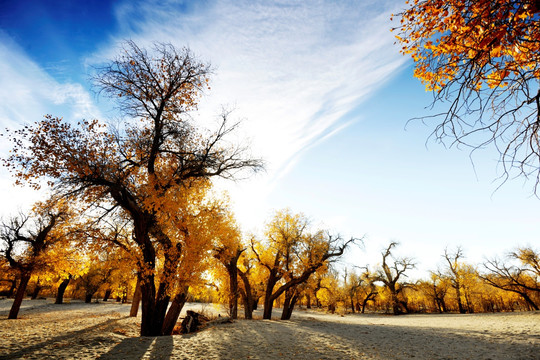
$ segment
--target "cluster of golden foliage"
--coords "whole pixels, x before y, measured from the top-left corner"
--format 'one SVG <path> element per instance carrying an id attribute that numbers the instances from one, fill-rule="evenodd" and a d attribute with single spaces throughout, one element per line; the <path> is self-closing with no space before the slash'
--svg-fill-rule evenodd
<path id="1" fill-rule="evenodd" d="M 402 52 L 411 56 L 416 63 L 415 76 L 421 79 L 428 90 L 439 91 L 452 81 L 467 74 L 468 86 L 479 89 L 485 84 L 491 88 L 498 87 L 506 87 L 516 82 L 525 81 L 530 78 L 540 79 L 540 28 L 538 24 L 540 13 L 540 6 L 537 1 L 487 0 L 472 1 L 468 0 L 413 0 L 407 2 L 409 8 L 400 14 L 402 24 L 396 29 L 400 32 L 396 37 L 402 45 Z"/>

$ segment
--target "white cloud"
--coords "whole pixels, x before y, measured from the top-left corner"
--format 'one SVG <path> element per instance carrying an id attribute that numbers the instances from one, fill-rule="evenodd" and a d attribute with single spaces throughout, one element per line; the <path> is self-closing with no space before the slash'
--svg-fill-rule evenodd
<path id="1" fill-rule="evenodd" d="M 99 117 L 100 113 L 94 105 L 90 95 L 81 84 L 71 83 L 59 83 L 42 68 L 28 57 L 20 47 L 5 34 L 0 31 L 0 125 L 5 126 L 16 126 L 26 123 L 30 123 L 41 119 L 44 114 L 52 114 L 72 119 Z"/>
<path id="2" fill-rule="evenodd" d="M 17 129 L 23 124 L 32 123 L 41 119 L 46 114 L 51 114 L 69 119 L 94 118 L 100 117 L 100 113 L 94 105 L 91 96 L 80 84 L 72 83 L 59 83 L 37 64 L 31 60 L 15 42 L 0 30 L 0 125 L 2 133 L 5 128 Z M 13 180 L 8 174 L 7 169 L 0 169 L 0 197 L 3 202 L 0 206 L 0 216 L 7 216 L 16 212 L 18 208 L 26 208 L 42 195 L 28 188 L 12 187 Z M 0 156 L 6 156 L 11 145 L 3 138 L 0 148 Z"/>
<path id="3" fill-rule="evenodd" d="M 187 8 L 183 2 L 126 2 L 115 7 L 121 33 L 116 37 L 117 42 L 129 37 L 144 47 L 154 41 L 170 42 L 178 46 L 188 46 L 204 60 L 209 60 L 217 69 L 211 92 L 201 105 L 201 115 L 208 117 L 217 112 L 222 104 L 234 104 L 237 110 L 236 116 L 247 119 L 243 124 L 244 134 L 251 139 L 253 152 L 264 157 L 268 164 L 267 175 L 257 177 L 248 184 L 230 186 L 232 198 L 236 200 L 238 217 L 255 218 L 255 207 L 262 213 L 266 211 L 261 206 L 273 183 L 293 166 L 301 151 L 344 126 L 343 117 L 353 110 L 398 69 L 405 61 L 393 45 L 389 19 L 394 3 L 390 1 L 358 2 L 311 1 L 307 2 L 287 1 L 229 1 L 193 3 Z M 109 57 L 116 49 L 117 43 L 100 51 L 95 58 Z"/>

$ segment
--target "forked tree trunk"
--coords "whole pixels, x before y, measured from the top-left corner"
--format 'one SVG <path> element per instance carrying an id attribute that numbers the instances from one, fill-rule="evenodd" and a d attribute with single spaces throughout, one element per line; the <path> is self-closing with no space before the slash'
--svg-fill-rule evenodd
<path id="1" fill-rule="evenodd" d="M 238 273 L 244 285 L 244 290 L 242 291 L 242 295 L 244 306 L 244 315 L 245 319 L 252 319 L 252 315 L 255 305 L 256 307 L 256 302 L 253 296 L 251 285 L 248 277 L 246 273 L 238 269 Z"/>
<path id="2" fill-rule="evenodd" d="M 271 271 L 267 283 L 265 293 L 264 304 L 263 315 L 263 319 L 267 319 L 270 320 L 272 315 L 273 303 L 276 297 L 273 296 L 273 290 L 276 284 L 280 279 L 280 277 L 276 276 L 275 271 Z"/>
<path id="3" fill-rule="evenodd" d="M 16 319 L 18 315 L 19 310 L 25 295 L 26 289 L 32 273 L 22 273 L 19 286 L 17 289 L 13 303 L 8 316 L 8 319 Z"/>
<path id="4" fill-rule="evenodd" d="M 166 284 L 160 283 L 156 293 L 156 288 L 154 284 L 154 275 L 152 274 L 145 279 L 141 279 L 141 295 L 142 305 L 141 328 L 141 336 L 159 336 L 162 334 L 162 330 L 167 308 L 169 303 L 170 297 L 165 294 Z"/>
<path id="5" fill-rule="evenodd" d="M 60 284 L 58 288 L 55 304 L 62 304 L 65 291 L 67 288 L 72 277 L 70 274 L 69 277 L 63 280 Z"/>
<path id="6" fill-rule="evenodd" d="M 175 296 L 165 317 L 162 329 L 162 335 L 171 335 L 177 322 L 182 309 L 187 299 L 187 295 L 188 289 L 186 288 L 185 290 Z"/>
<path id="7" fill-rule="evenodd" d="M 296 289 L 292 290 L 290 290 L 286 292 L 284 304 L 282 313 L 281 320 L 290 320 L 296 302 L 298 298 L 298 295 Z"/>

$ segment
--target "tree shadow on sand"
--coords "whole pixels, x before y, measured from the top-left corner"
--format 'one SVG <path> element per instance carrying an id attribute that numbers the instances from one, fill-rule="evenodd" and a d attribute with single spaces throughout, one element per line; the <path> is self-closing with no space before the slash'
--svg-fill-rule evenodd
<path id="1" fill-rule="evenodd" d="M 174 344 L 172 336 L 161 336 L 157 337 L 150 337 L 128 338 L 123 340 L 107 352 L 97 359 L 104 360 L 129 359 L 137 360 L 144 357 L 149 350 L 149 359 L 170 359 L 172 354 Z"/>
<path id="2" fill-rule="evenodd" d="M 107 333 L 106 329 L 120 321 L 130 317 L 126 316 L 120 318 L 110 319 L 83 329 L 69 332 L 60 336 L 54 337 L 30 346 L 5 354 L 0 355 L 0 360 L 9 359 L 16 359 L 21 358 L 25 355 L 37 353 L 41 352 L 45 349 L 51 349 L 50 353 L 60 358 L 64 357 L 64 352 L 69 352 L 70 357 L 76 355 L 76 350 L 78 346 L 85 346 L 87 342 L 97 341 L 92 336 L 96 334 Z M 109 337 L 99 337 L 98 339 L 101 343 L 108 342 L 114 342 L 114 340 Z M 77 339 L 77 343 L 73 343 L 73 339 Z"/>

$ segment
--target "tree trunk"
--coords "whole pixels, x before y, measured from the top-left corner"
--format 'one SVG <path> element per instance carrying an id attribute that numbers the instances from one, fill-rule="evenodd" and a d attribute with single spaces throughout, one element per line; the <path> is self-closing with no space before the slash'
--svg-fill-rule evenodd
<path id="1" fill-rule="evenodd" d="M 27 286 L 31 276 L 31 273 L 22 273 L 19 286 L 17 289 L 13 303 L 8 316 L 8 319 L 16 319 L 26 291 Z"/>
<path id="2" fill-rule="evenodd" d="M 237 319 L 238 315 L 238 273 L 236 263 L 237 258 L 233 258 L 230 263 L 226 266 L 229 276 L 229 314 L 232 319 Z"/>
<path id="3" fill-rule="evenodd" d="M 85 303 L 91 303 L 93 295 L 94 295 L 94 292 L 87 292 L 85 296 Z"/>
<path id="4" fill-rule="evenodd" d="M 258 305 L 260 297 L 256 297 L 258 298 L 253 298 L 253 304 L 252 302 L 253 310 L 257 310 L 258 309 Z"/>
<path id="5" fill-rule="evenodd" d="M 245 319 L 252 319 L 252 315 L 254 308 L 256 305 L 256 301 L 254 300 L 250 282 L 247 274 L 241 271 L 238 271 L 244 285 L 244 291 L 242 292 L 244 303 L 244 314 Z"/>
<path id="6" fill-rule="evenodd" d="M 154 282 L 154 275 L 152 274 L 145 278 L 141 279 L 141 295 L 142 305 L 141 328 L 141 336 L 160 336 L 162 329 L 164 320 L 170 297 L 165 295 L 165 283 L 160 283 L 156 293 L 156 288 Z"/>
<path id="7" fill-rule="evenodd" d="M 178 294 L 174 297 L 170 307 L 165 317 L 162 329 L 162 335 L 171 335 L 177 322 L 182 309 L 187 299 L 188 287 L 185 290 Z"/>
<path id="8" fill-rule="evenodd" d="M 63 280 L 60 284 L 58 288 L 55 304 L 62 304 L 63 302 L 63 298 L 65 291 L 67 288 L 72 277 L 70 274 L 69 277 Z"/>
<path id="9" fill-rule="evenodd" d="M 284 304 L 283 309 L 281 320 L 290 320 L 291 317 L 293 312 L 294 307 L 299 297 L 297 292 L 296 289 L 292 291 L 291 291 L 290 295 L 286 295 Z"/>
<path id="10" fill-rule="evenodd" d="M 391 302 L 392 310 L 394 315 L 398 315 L 402 313 L 401 312 L 397 291 L 394 287 L 390 286 L 389 285 L 389 289 L 391 293 Z"/>
<path id="11" fill-rule="evenodd" d="M 273 304 L 275 297 L 273 297 L 273 290 L 275 286 L 275 285 L 279 279 L 275 274 L 274 272 L 271 272 L 267 281 L 267 284 L 265 293 L 264 304 L 263 315 L 263 319 L 271 319 Z"/>
<path id="12" fill-rule="evenodd" d="M 10 289 L 8 291 L 7 297 L 10 298 L 12 298 L 14 295 L 17 284 L 17 280 L 15 278 L 11 283 Z"/>
<path id="13" fill-rule="evenodd" d="M 140 303 L 141 299 L 141 291 L 140 280 L 138 276 L 137 280 L 134 293 L 131 307 L 130 312 L 130 317 L 135 317 L 137 316 Z"/>
<path id="14" fill-rule="evenodd" d="M 456 295 L 458 306 L 458 310 L 460 314 L 462 314 L 466 313 L 466 311 L 463 306 L 461 299 L 460 285 L 458 284 L 454 286 L 454 287 L 456 291 Z"/>
<path id="15" fill-rule="evenodd" d="M 306 304 L 307 302 L 306 307 L 307 309 L 311 309 L 311 295 L 309 291 L 309 289 L 306 294 Z"/>
<path id="16" fill-rule="evenodd" d="M 110 288 L 106 290 L 104 295 L 103 300 L 104 302 L 108 301 L 109 298 L 111 294 L 112 290 Z"/>
<path id="17" fill-rule="evenodd" d="M 294 296 L 294 290 L 290 289 L 285 292 L 285 298 L 282 310 L 281 320 L 287 320 L 289 319 L 287 315 L 288 315 L 291 304 L 292 297 Z"/>
<path id="18" fill-rule="evenodd" d="M 529 308 L 530 309 L 539 310 L 539 309 L 538 305 L 534 302 L 532 300 L 525 292 L 521 292 L 523 293 L 519 293 L 523 298 L 526 302 Z"/>
<path id="19" fill-rule="evenodd" d="M 35 285 L 35 287 L 32 293 L 31 298 L 33 300 L 37 299 L 37 298 L 42 287 L 39 283 L 39 279 L 38 279 Z"/>
<path id="20" fill-rule="evenodd" d="M 355 296 L 350 296 L 350 300 L 351 310 L 354 315 L 355 312 L 354 297 Z"/>
<path id="21" fill-rule="evenodd" d="M 270 296 L 271 297 L 265 297 L 264 301 L 263 318 L 264 319 L 271 319 L 272 312 L 274 299 Z"/>

